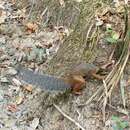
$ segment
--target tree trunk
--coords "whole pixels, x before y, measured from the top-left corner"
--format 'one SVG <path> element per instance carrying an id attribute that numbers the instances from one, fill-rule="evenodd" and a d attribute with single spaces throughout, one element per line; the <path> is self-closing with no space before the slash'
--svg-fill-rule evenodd
<path id="1" fill-rule="evenodd" d="M 87 62 L 92 62 L 94 59 L 94 55 L 96 55 L 96 52 L 94 52 L 94 54 L 91 53 L 87 44 L 86 38 L 87 32 L 89 28 L 92 24 L 95 24 L 94 21 L 95 12 L 97 11 L 98 4 L 100 8 L 100 2 L 102 1 L 92 0 L 83 0 L 81 3 L 77 4 L 77 2 L 75 2 L 65 1 L 66 5 L 65 6 L 67 7 L 63 8 L 60 7 L 55 5 L 52 16 L 53 15 L 56 16 L 59 8 L 59 12 L 62 12 L 62 16 L 60 17 L 59 24 L 62 25 L 67 25 L 67 26 L 72 28 L 73 30 L 69 37 L 67 37 L 63 43 L 55 56 L 49 61 L 48 66 L 46 70 L 47 73 L 57 75 L 64 75 L 72 66 L 76 64 L 84 61 Z M 78 9 L 78 13 L 76 9 L 75 11 L 74 8 Z M 71 19 L 71 22 L 70 21 L 70 18 L 73 17 L 73 19 Z M 73 24 L 67 24 L 70 22 Z M 57 12 L 54 10 L 57 9 Z M 55 1 L 55 3 L 57 2 L 59 1 Z M 55 18 L 53 18 L 54 20 L 55 22 Z M 92 27 L 95 28 L 95 26 Z"/>

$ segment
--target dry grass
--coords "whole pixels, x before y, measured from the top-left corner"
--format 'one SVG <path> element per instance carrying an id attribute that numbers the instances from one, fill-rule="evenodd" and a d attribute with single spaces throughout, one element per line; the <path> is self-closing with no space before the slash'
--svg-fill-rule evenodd
<path id="1" fill-rule="evenodd" d="M 86 105 L 92 101 L 92 100 L 97 99 L 98 99 L 99 105 L 103 106 L 102 107 L 103 117 L 104 122 L 105 120 L 105 109 L 108 102 L 110 101 L 111 95 L 115 87 L 116 87 L 120 80 L 124 71 L 124 69 L 128 60 L 129 56 L 130 37 L 129 35 L 130 31 L 130 20 L 128 16 L 128 12 L 126 8 L 126 14 L 125 12 L 126 18 L 125 22 L 126 26 L 125 30 L 126 32 L 125 36 L 123 40 L 124 41 L 124 45 L 120 57 L 115 65 L 111 71 L 105 79 L 104 78 L 103 84 L 92 96 L 86 103 Z M 125 107 L 125 104 L 124 105 Z"/>

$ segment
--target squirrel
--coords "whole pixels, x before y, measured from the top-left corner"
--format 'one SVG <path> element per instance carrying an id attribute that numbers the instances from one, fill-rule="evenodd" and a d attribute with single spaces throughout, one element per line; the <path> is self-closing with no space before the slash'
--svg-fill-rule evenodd
<path id="1" fill-rule="evenodd" d="M 34 73 L 34 72 L 30 70 L 19 65 L 16 67 L 17 73 L 17 75 L 15 76 L 19 77 L 17 78 L 25 82 L 39 87 L 44 90 L 55 91 L 64 91 L 70 89 L 73 93 L 77 94 L 80 93 L 80 89 L 81 91 L 84 87 L 86 83 L 85 79 L 86 75 L 88 77 L 94 77 L 101 80 L 102 78 L 103 80 L 103 76 L 101 76 L 98 74 L 96 73 L 101 69 L 92 63 L 81 63 L 72 69 L 72 71 L 68 74 L 67 74 L 65 78 L 60 78 L 53 76 L 45 74 Z"/>

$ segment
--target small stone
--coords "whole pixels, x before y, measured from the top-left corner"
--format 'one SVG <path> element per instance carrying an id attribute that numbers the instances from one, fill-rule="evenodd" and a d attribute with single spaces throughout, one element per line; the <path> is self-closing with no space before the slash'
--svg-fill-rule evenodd
<path id="1" fill-rule="evenodd" d="M 7 73 L 7 74 L 12 75 L 16 75 L 17 73 L 17 72 L 14 68 L 10 68 Z"/>
<path id="2" fill-rule="evenodd" d="M 36 129 L 39 124 L 39 118 L 34 118 L 30 125 L 31 128 Z"/>
<path id="3" fill-rule="evenodd" d="M 10 48 L 8 51 L 9 56 L 13 56 L 15 53 L 15 48 Z"/>
<path id="4" fill-rule="evenodd" d="M 2 77 L 0 80 L 2 83 L 9 83 L 9 81 L 6 77 Z"/>
<path id="5" fill-rule="evenodd" d="M 9 119 L 7 120 L 6 120 L 4 124 L 5 124 L 6 127 L 11 127 L 15 126 L 16 120 L 17 119 Z"/>
<path id="6" fill-rule="evenodd" d="M 14 78 L 12 80 L 17 86 L 21 86 L 22 85 L 20 81 L 18 79 Z"/>
<path id="7" fill-rule="evenodd" d="M 4 55 L 0 57 L 1 62 L 2 61 L 7 60 L 9 59 L 7 55 Z"/>
<path id="8" fill-rule="evenodd" d="M 0 43 L 4 43 L 5 45 L 6 41 L 5 37 L 1 37 L 0 39 Z"/>

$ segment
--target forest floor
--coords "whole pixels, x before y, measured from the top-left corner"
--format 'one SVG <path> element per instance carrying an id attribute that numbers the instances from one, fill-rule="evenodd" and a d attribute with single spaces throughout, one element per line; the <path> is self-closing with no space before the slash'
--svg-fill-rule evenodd
<path id="1" fill-rule="evenodd" d="M 28 19 L 28 15 L 25 8 L 20 9 L 15 5 L 15 1 L 0 0 L 0 130 L 80 130 L 78 129 L 87 130 L 126 130 L 130 129 L 130 119 L 129 115 L 130 109 L 130 65 L 129 60 L 125 69 L 122 81 L 125 87 L 124 91 L 125 100 L 126 104 L 126 108 L 124 108 L 122 98 L 121 90 L 119 85 L 115 89 L 111 97 L 111 102 L 106 108 L 106 119 L 103 123 L 102 109 L 98 108 L 98 104 L 94 101 L 89 104 L 85 104 L 90 97 L 103 83 L 95 79 L 89 79 L 86 84 L 86 87 L 83 91 L 81 95 L 76 95 L 70 94 L 63 102 L 62 100 L 56 105 L 49 105 L 49 99 L 53 98 L 57 93 L 44 92 L 37 88 L 31 85 L 22 85 L 24 87 L 21 87 L 21 82 L 14 76 L 17 73 L 13 66 L 15 63 L 19 62 L 28 68 L 39 70 L 43 70 L 43 66 L 47 66 L 47 61 L 51 59 L 56 53 L 65 38 L 70 34 L 72 30 L 62 25 L 58 26 L 41 26 L 40 17 L 34 22 Z M 98 44 L 97 43 L 98 54 L 94 63 L 103 66 L 108 67 L 108 71 L 110 71 L 115 63 L 115 59 L 111 57 L 116 43 L 115 42 L 120 38 L 125 26 L 122 10 L 123 10 L 121 3 L 113 3 L 113 7 L 104 7 L 104 9 L 97 13 L 96 24 L 100 30 L 100 38 Z M 60 109 L 63 112 L 59 112 Z"/>

